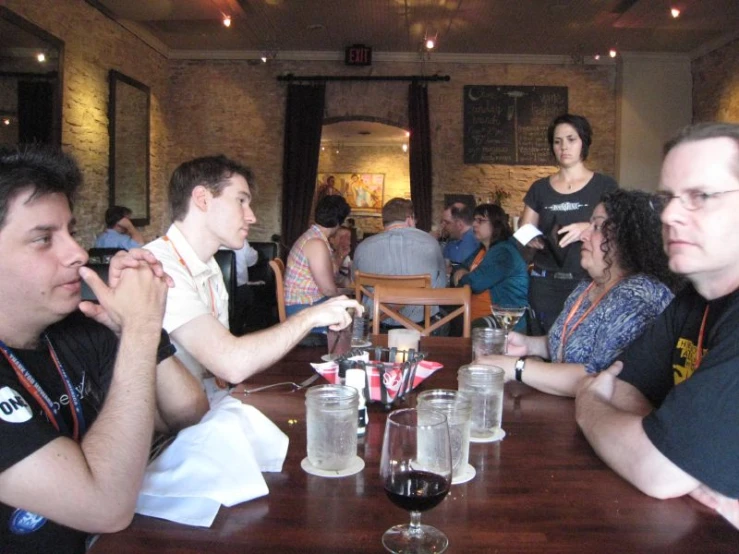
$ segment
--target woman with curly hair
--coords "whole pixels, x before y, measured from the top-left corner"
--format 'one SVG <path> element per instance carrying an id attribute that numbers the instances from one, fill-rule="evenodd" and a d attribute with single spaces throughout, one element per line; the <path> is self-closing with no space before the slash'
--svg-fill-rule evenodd
<path id="1" fill-rule="evenodd" d="M 669 303 L 673 296 L 671 289 L 678 287 L 678 278 L 668 270 L 668 259 L 662 247 L 660 218 L 651 206 L 651 196 L 645 192 L 618 190 L 604 195 L 594 211 L 588 228 L 582 232 L 581 265 L 593 280 L 580 283 L 568 298 L 561 313 L 546 336 L 528 337 L 514 332 L 509 335 L 508 356 L 486 356 L 483 362 L 503 367 L 507 381 L 515 379 L 544 392 L 566 396 L 575 396 L 580 379 L 587 373 L 596 373 L 608 367 L 621 351 L 640 335 L 653 320 Z"/>

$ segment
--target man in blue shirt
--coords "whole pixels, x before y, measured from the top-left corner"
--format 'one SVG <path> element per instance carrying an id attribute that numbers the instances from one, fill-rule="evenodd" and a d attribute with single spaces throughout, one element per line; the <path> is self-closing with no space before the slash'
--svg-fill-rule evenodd
<path id="1" fill-rule="evenodd" d="M 460 264 L 476 251 L 479 245 L 478 241 L 475 237 L 472 228 L 473 217 L 471 208 L 465 204 L 460 202 L 456 202 L 447 206 L 443 212 L 442 223 L 443 230 L 451 238 L 443 250 L 443 257 L 448 260 L 453 264 Z"/>
<path id="2" fill-rule="evenodd" d="M 118 248 L 128 250 L 139 247 L 145 242 L 143 236 L 140 232 L 133 224 L 130 218 L 132 211 L 128 208 L 124 206 L 112 206 L 106 210 L 105 217 L 106 231 L 97 237 L 95 244 L 95 248 Z"/>

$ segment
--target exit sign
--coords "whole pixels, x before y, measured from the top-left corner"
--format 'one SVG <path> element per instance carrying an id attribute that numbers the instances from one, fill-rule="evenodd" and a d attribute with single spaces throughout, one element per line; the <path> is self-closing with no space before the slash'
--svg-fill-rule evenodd
<path id="1" fill-rule="evenodd" d="M 372 59 L 372 48 L 361 44 L 356 44 L 345 48 L 345 64 L 352 66 L 366 66 L 371 65 Z"/>

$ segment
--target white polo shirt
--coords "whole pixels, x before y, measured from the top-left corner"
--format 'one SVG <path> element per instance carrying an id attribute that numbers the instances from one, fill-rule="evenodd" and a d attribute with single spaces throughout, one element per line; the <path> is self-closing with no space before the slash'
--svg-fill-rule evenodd
<path id="1" fill-rule="evenodd" d="M 213 256 L 205 263 L 200 260 L 193 249 L 174 223 L 167 231 L 166 235 L 148 244 L 144 247 L 154 253 L 163 266 L 165 272 L 171 276 L 175 283 L 175 287 L 168 290 L 167 304 L 163 324 L 164 329 L 170 334 L 181 326 L 204 314 L 212 314 L 224 327 L 229 328 L 228 295 L 220 268 Z M 207 375 L 205 368 L 180 344 L 172 338 L 173 342 L 177 348 L 177 356 L 190 372 L 202 382 Z"/>

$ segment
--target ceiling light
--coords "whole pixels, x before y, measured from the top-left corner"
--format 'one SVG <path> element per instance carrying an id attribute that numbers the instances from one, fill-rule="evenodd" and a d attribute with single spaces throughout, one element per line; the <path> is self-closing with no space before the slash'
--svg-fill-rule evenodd
<path id="1" fill-rule="evenodd" d="M 433 49 L 435 47 L 435 43 L 434 39 L 430 39 L 427 39 L 425 43 L 425 47 L 429 50 Z"/>
<path id="2" fill-rule="evenodd" d="M 611 58 L 615 58 L 617 55 L 617 51 L 613 48 L 612 47 L 609 51 L 609 55 Z"/>
<path id="3" fill-rule="evenodd" d="M 10 119 L 6 117 L 2 119 L 2 123 L 7 126 L 9 126 L 11 122 Z"/>
<path id="4" fill-rule="evenodd" d="M 264 55 L 260 58 L 263 63 L 267 63 L 268 59 L 266 55 Z"/>
<path id="5" fill-rule="evenodd" d="M 225 15 L 224 13 L 223 18 L 223 25 L 226 27 L 230 27 L 231 25 L 232 20 L 230 15 Z"/>
<path id="6" fill-rule="evenodd" d="M 593 56 L 596 61 L 600 59 L 600 54 L 596 54 Z"/>
<path id="7" fill-rule="evenodd" d="M 402 143 L 402 148 L 403 152 L 407 152 L 408 150 L 408 144 L 404 143 L 403 145 Z"/>
<path id="8" fill-rule="evenodd" d="M 405 135 L 406 137 L 410 137 L 410 131 L 405 131 Z"/>
<path id="9" fill-rule="evenodd" d="M 46 61 L 46 57 L 44 53 L 43 52 L 39 52 L 36 57 L 38 61 L 38 62 L 42 63 Z"/>
<path id="10" fill-rule="evenodd" d="M 671 15 L 674 18 L 679 18 L 681 11 L 677 8 L 672 7 L 670 11 Z"/>

